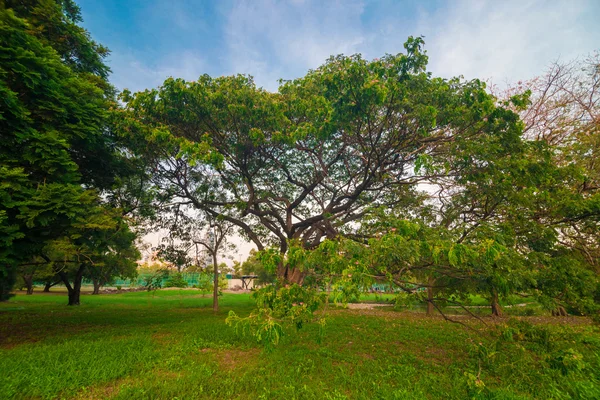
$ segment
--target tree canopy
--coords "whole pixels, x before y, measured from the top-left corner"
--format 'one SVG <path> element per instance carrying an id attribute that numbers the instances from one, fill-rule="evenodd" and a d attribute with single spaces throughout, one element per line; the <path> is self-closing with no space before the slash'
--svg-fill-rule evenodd
<path id="1" fill-rule="evenodd" d="M 115 137 L 106 129 L 109 110 L 115 106 L 114 91 L 107 80 L 109 70 L 103 60 L 108 53 L 107 49 L 95 43 L 84 29 L 77 25 L 81 20 L 78 7 L 71 1 L 36 0 L 32 1 L 5 1 L 0 7 L 0 94 L 3 100 L 0 106 L 0 174 L 1 178 L 0 195 L 0 298 L 5 299 L 13 283 L 17 266 L 24 263 L 32 263 L 36 257 L 47 256 L 46 248 L 54 246 L 54 241 L 77 240 L 85 235 L 74 231 L 84 220 L 93 225 L 93 215 L 103 212 L 107 207 L 100 194 L 114 188 L 128 167 L 125 158 L 121 157 L 116 146 Z"/>
<path id="2" fill-rule="evenodd" d="M 410 38 L 406 44 L 406 54 L 390 55 L 370 62 L 358 56 L 330 58 L 325 65 L 296 80 L 282 82 L 278 93 L 271 93 L 256 87 L 249 76 L 211 78 L 203 75 L 198 81 L 188 82 L 181 79 L 168 79 L 160 88 L 134 94 L 126 92 L 122 96 L 125 106 L 118 118 L 120 132 L 126 132 L 135 152 L 146 157 L 154 188 L 163 202 L 187 205 L 232 223 L 261 250 L 274 244 L 285 254 L 291 241 L 298 241 L 306 248 L 314 248 L 325 238 L 356 234 L 356 223 L 377 207 L 389 207 L 410 201 L 419 183 L 425 183 L 438 176 L 450 176 L 475 161 L 475 154 L 466 158 L 456 156 L 457 148 L 465 155 L 475 143 L 494 145 L 493 151 L 506 153 L 519 144 L 521 126 L 516 114 L 497 106 L 482 82 L 435 78 L 426 72 L 427 58 L 421 38 Z M 281 264 L 278 275 L 292 282 L 302 282 L 304 274 Z"/>

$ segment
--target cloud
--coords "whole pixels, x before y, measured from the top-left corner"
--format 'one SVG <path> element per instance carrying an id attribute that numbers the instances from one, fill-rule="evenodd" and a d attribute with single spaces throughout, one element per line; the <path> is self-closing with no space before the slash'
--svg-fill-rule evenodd
<path id="1" fill-rule="evenodd" d="M 573 0 L 566 2 L 535 0 L 482 1 L 476 0 L 443 0 L 435 3 L 355 0 L 341 1 L 294 0 L 287 2 L 272 0 L 249 1 L 233 0 L 221 3 L 216 13 L 190 3 L 171 8 L 166 1 L 157 1 L 163 6 L 152 8 L 166 20 L 160 34 L 161 50 L 140 54 L 138 49 L 130 51 L 115 51 L 109 62 L 113 70 L 113 80 L 117 87 L 138 90 L 159 85 L 168 76 L 178 76 L 193 80 L 205 71 L 217 76 L 239 73 L 253 74 L 258 85 L 276 91 L 278 78 L 291 79 L 304 75 L 308 69 L 319 67 L 331 55 L 361 53 L 369 59 L 403 51 L 403 44 L 409 35 L 424 35 L 430 60 L 430 69 L 434 74 L 447 77 L 461 75 L 470 78 L 493 79 L 496 83 L 526 79 L 539 74 L 553 61 L 559 58 L 567 60 L 586 54 L 598 47 L 597 39 L 600 35 L 600 28 L 593 17 L 600 14 L 600 3 L 590 0 Z"/>
<path id="2" fill-rule="evenodd" d="M 541 74 L 549 64 L 559 58 L 567 60 L 592 51 L 600 34 L 596 24 L 585 24 L 586 15 L 594 6 L 587 1 L 552 2 L 533 0 L 523 1 L 457 1 L 449 2 L 432 12 L 424 12 L 420 14 L 416 30 L 425 34 L 432 71 L 443 76 L 463 75 L 467 78 L 494 78 L 494 80 L 516 80 L 525 79 Z"/>
<path id="3" fill-rule="evenodd" d="M 109 65 L 113 72 L 111 80 L 116 87 L 121 90 L 126 88 L 134 92 L 156 87 L 162 84 L 166 78 L 170 77 L 183 78 L 187 80 L 196 80 L 201 74 L 205 72 L 206 64 L 204 60 L 192 52 L 185 52 L 177 55 L 162 57 L 160 61 L 156 64 L 144 64 L 132 54 L 114 53 L 110 56 Z"/>
<path id="4" fill-rule="evenodd" d="M 290 3 L 278 2 L 271 0 L 259 0 L 251 2 L 237 2 L 227 11 L 228 15 L 224 33 L 228 51 L 227 62 L 231 73 L 249 73 L 255 76 L 257 84 L 271 90 L 276 90 L 278 78 L 289 79 L 303 75 L 308 69 L 317 67 L 331 55 L 343 53 L 355 53 L 365 40 L 360 19 L 364 8 L 363 3 L 358 1 L 337 2 L 331 1 L 295 1 Z"/>
<path id="5" fill-rule="evenodd" d="M 249 73 L 255 76 L 257 83 L 271 90 L 276 90 L 278 77 L 288 79 L 303 75 L 309 69 L 321 65 L 330 55 L 360 53 L 369 58 L 379 57 L 385 53 L 397 53 L 403 51 L 403 43 L 409 35 L 424 35 L 430 60 L 430 71 L 445 77 L 463 75 L 467 78 L 493 78 L 496 82 L 525 79 L 541 74 L 547 66 L 558 58 L 567 60 L 592 51 L 600 34 L 600 29 L 593 19 L 594 12 L 600 11 L 597 3 L 584 0 L 564 2 L 552 2 L 536 0 L 486 1 L 451 0 L 425 5 L 400 2 L 376 3 L 296 0 L 290 3 L 278 2 L 271 0 L 259 0 L 251 2 L 236 2 L 227 12 L 228 16 L 224 34 L 228 52 L 225 56 L 230 73 Z"/>

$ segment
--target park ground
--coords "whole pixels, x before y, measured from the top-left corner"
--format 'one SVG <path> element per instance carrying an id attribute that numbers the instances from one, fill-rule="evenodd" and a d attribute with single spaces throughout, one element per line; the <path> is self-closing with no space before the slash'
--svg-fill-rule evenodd
<path id="1" fill-rule="evenodd" d="M 473 398 L 508 399 L 600 399 L 600 330 L 586 318 L 530 316 L 476 319 L 464 316 L 455 317 L 469 327 L 437 317 L 424 317 L 422 310 L 398 311 L 390 307 L 370 309 L 331 309 L 324 332 L 315 325 L 308 325 L 297 331 L 290 329 L 278 346 L 268 351 L 250 336 L 239 336 L 224 321 L 230 309 L 241 315 L 250 313 L 253 306 L 250 294 L 223 294 L 219 314 L 212 313 L 211 299 L 189 290 L 154 291 L 95 296 L 83 295 L 80 307 L 67 307 L 65 293 L 19 295 L 0 305 L 0 399 L 71 399 L 234 399 L 462 399 Z"/>

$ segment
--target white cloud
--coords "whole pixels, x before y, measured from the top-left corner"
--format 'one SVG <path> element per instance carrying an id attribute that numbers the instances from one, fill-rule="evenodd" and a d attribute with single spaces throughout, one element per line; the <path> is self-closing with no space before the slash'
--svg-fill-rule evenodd
<path id="1" fill-rule="evenodd" d="M 548 65 L 559 57 L 566 60 L 588 53 L 597 46 L 600 33 L 596 25 L 586 26 L 582 21 L 590 11 L 592 4 L 587 1 L 556 1 L 552 2 L 533 0 L 510 1 L 462 1 L 448 2 L 446 6 L 438 9 L 433 14 L 421 13 L 416 29 L 426 36 L 427 49 L 430 56 L 430 70 L 445 77 L 463 75 L 467 78 L 492 78 L 499 83 L 506 80 L 513 81 L 530 78 L 543 72 Z"/>
<path id="2" fill-rule="evenodd" d="M 434 9 L 427 11 L 421 3 L 409 8 L 404 2 L 364 3 L 358 0 L 338 1 L 297 0 L 286 2 L 271 0 L 225 2 L 228 8 L 221 10 L 226 17 L 222 32 L 223 46 L 217 63 L 213 62 L 210 66 L 221 65 L 220 74 L 246 73 L 254 76 L 258 85 L 271 90 L 277 90 L 277 80 L 302 76 L 308 69 L 318 67 L 331 55 L 361 53 L 370 58 L 403 51 L 402 46 L 408 35 L 424 35 L 430 60 L 430 68 L 435 74 L 447 77 L 461 75 L 470 78 L 494 79 L 495 83 L 525 79 L 542 73 L 547 65 L 558 58 L 568 60 L 590 52 L 599 46 L 600 26 L 594 22 L 594 13 L 600 12 L 600 6 L 592 0 L 553 1 L 527 0 L 485 1 L 481 0 L 447 0 Z M 182 54 L 163 54 L 153 65 L 138 63 L 136 55 L 116 51 L 111 58 L 113 80 L 117 87 L 138 90 L 159 85 L 168 75 L 194 79 L 207 70 L 207 63 L 196 54 L 202 49 L 189 49 Z M 190 38 L 207 29 L 204 22 L 193 20 L 184 9 L 176 8 L 168 13 L 172 22 L 180 28 L 187 28 Z"/>
<path id="3" fill-rule="evenodd" d="M 196 80 L 201 74 L 205 72 L 205 61 L 192 52 L 184 52 L 183 54 L 173 55 L 162 57 L 160 62 L 154 65 L 143 64 L 131 54 L 113 53 L 109 60 L 109 65 L 113 72 L 111 79 L 112 83 L 119 89 L 128 89 L 134 92 L 156 87 L 162 84 L 166 78 L 170 77 L 183 78 L 187 80 Z"/>
<path id="4" fill-rule="evenodd" d="M 229 53 L 225 56 L 231 73 L 249 73 L 255 76 L 257 83 L 275 91 L 277 78 L 292 78 L 320 65 L 331 55 L 361 53 L 370 58 L 403 51 L 402 46 L 408 35 L 424 35 L 430 60 L 430 68 L 435 74 L 447 77 L 461 75 L 467 78 L 492 78 L 498 83 L 529 78 L 542 73 L 548 65 L 559 57 L 566 60 L 588 53 L 598 46 L 600 29 L 591 16 L 598 5 L 586 0 L 559 1 L 525 0 L 493 1 L 449 0 L 430 12 L 417 4 L 417 15 L 403 3 L 390 3 L 375 10 L 377 14 L 371 15 L 367 26 L 362 17 L 370 11 L 362 2 L 330 2 L 296 1 L 292 3 L 276 2 L 272 0 L 258 0 L 251 2 L 237 2 L 230 10 L 225 33 Z"/>
<path id="5" fill-rule="evenodd" d="M 360 18 L 364 8 L 362 2 L 336 2 L 296 1 L 292 3 L 277 2 L 272 0 L 259 0 L 252 2 L 237 2 L 229 12 L 225 33 L 228 46 L 228 62 L 232 73 L 248 73 L 255 76 L 257 84 L 271 90 L 276 90 L 278 78 L 290 79 L 304 74 L 308 69 L 317 67 L 331 55 L 357 52 L 364 39 Z"/>

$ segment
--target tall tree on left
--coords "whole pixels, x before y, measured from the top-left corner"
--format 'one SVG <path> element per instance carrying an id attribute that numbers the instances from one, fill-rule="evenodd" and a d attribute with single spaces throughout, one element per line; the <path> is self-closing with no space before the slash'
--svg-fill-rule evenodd
<path id="1" fill-rule="evenodd" d="M 102 203 L 101 193 L 113 188 L 129 166 L 118 153 L 115 140 L 106 128 L 107 115 L 114 104 L 114 90 L 107 81 L 109 70 L 103 60 L 108 53 L 107 49 L 91 40 L 89 33 L 77 24 L 81 22 L 80 10 L 72 0 L 6 0 L 0 3 L 0 132 L 0 300 L 7 299 L 15 279 L 15 272 L 18 265 L 29 262 L 42 255 L 45 247 L 57 240 L 73 239 L 73 229 L 89 211 Z"/>

